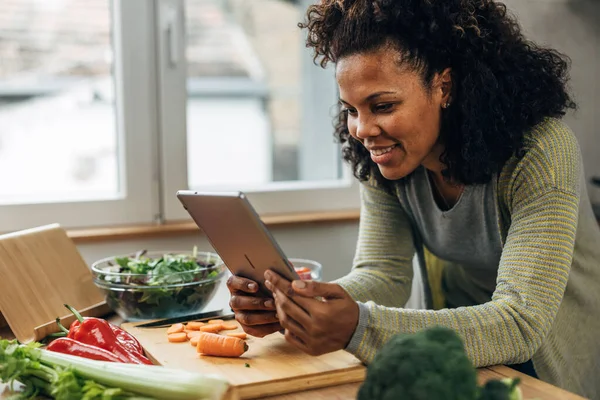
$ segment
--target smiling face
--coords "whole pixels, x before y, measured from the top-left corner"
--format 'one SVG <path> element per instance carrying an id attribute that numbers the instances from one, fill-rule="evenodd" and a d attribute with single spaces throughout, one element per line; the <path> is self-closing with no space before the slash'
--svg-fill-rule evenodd
<path id="1" fill-rule="evenodd" d="M 340 92 L 340 102 L 347 111 L 347 122 L 349 133 L 370 151 L 371 158 L 378 166 L 383 176 L 391 181 L 410 175 L 420 164 L 435 172 L 441 171 L 444 165 L 438 160 L 444 148 L 439 142 L 442 106 L 449 100 L 450 78 L 449 70 L 435 76 L 430 89 L 426 87 L 419 72 L 399 64 L 400 54 L 390 46 L 385 46 L 375 51 L 355 54 L 340 59 L 336 66 L 336 76 Z"/>

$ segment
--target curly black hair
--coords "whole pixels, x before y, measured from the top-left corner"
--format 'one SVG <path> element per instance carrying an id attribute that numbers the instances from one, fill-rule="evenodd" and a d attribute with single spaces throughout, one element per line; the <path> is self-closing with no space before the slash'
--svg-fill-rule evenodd
<path id="1" fill-rule="evenodd" d="M 308 30 L 306 45 L 314 49 L 314 61 L 319 60 L 322 67 L 345 56 L 379 49 L 391 43 L 400 52 L 402 60 L 421 74 L 425 88 L 431 88 L 433 77 L 447 68 L 451 68 L 453 81 L 452 106 L 443 110 L 441 136 L 446 148 L 440 160 L 447 166 L 446 177 L 464 184 L 486 183 L 497 173 L 511 156 L 522 152 L 524 133 L 547 117 L 562 117 L 568 108 L 577 108 L 567 88 L 570 59 L 555 50 L 539 46 L 524 37 L 515 17 L 508 12 L 504 4 L 491 0 L 322 0 L 308 8 L 305 22 L 298 25 Z M 343 158 L 352 165 L 354 174 L 360 180 L 365 181 L 372 177 L 382 184 L 390 183 L 381 174 L 363 145 L 349 135 L 346 113 L 339 111 L 334 135 L 343 146 Z"/>

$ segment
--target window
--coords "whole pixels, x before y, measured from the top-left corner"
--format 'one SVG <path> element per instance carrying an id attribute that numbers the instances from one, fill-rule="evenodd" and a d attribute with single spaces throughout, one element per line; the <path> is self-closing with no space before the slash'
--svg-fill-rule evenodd
<path id="1" fill-rule="evenodd" d="M 310 1 L 266 0 L 5 0 L 0 18 L 0 222 L 0 232 L 55 222 L 70 227 L 122 224 L 188 218 L 173 195 L 178 189 L 245 190 L 260 212 L 311 211 L 323 209 L 353 208 L 358 205 L 356 190 L 340 160 L 340 151 L 331 134 L 337 94 L 332 72 L 315 66 L 303 43 L 303 33 L 296 25 Z"/>
<path id="2" fill-rule="evenodd" d="M 260 213 L 309 211 L 358 207 L 357 191 L 340 159 L 340 150 L 332 135 L 334 114 L 336 110 L 337 92 L 332 69 L 323 70 L 313 63 L 311 52 L 304 47 L 304 32 L 297 27 L 310 1 L 273 0 L 184 0 L 184 28 L 176 34 L 184 35 L 185 40 L 174 40 L 169 29 L 163 34 L 162 59 L 168 61 L 158 66 L 165 87 L 178 88 L 175 96 L 170 89 L 162 95 L 163 142 L 172 147 L 168 154 L 178 153 L 181 157 L 163 157 L 164 216 L 168 219 L 186 218 L 185 213 L 173 195 L 178 189 L 187 188 L 202 190 L 244 190 Z M 162 10 L 164 27 L 178 24 L 168 20 L 182 18 L 177 12 L 178 2 L 172 2 Z M 187 97 L 180 90 L 185 85 Z"/>

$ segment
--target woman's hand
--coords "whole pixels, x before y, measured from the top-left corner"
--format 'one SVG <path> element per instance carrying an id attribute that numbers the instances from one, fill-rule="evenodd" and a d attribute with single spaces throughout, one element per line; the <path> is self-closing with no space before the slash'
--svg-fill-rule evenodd
<path id="1" fill-rule="evenodd" d="M 244 331 L 252 336 L 263 337 L 267 335 L 281 330 L 282 328 L 277 319 L 276 315 L 274 302 L 272 298 L 264 297 L 258 293 L 258 284 L 251 280 L 235 276 L 231 276 L 227 282 L 227 286 L 231 294 L 231 297 L 229 305 L 234 312 L 236 320 L 240 323 Z"/>
<path id="2" fill-rule="evenodd" d="M 310 281 L 296 281 L 290 282 L 273 271 L 266 271 L 265 276 L 267 288 L 274 292 L 276 309 L 279 322 L 285 330 L 285 337 L 287 341 L 309 354 L 315 356 L 343 349 L 348 345 L 356 328 L 359 318 L 359 310 L 358 305 L 340 285 Z"/>

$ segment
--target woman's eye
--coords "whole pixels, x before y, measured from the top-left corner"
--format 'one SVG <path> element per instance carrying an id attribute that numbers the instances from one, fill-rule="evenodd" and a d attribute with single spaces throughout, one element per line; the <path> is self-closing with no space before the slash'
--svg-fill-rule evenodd
<path id="1" fill-rule="evenodd" d="M 344 108 L 341 110 L 349 115 L 356 115 L 357 112 L 356 109 L 352 108 Z"/>
<path id="2" fill-rule="evenodd" d="M 384 112 L 389 111 L 392 109 L 393 105 L 392 103 L 388 103 L 384 104 L 379 104 L 375 106 L 375 110 L 378 112 Z"/>

